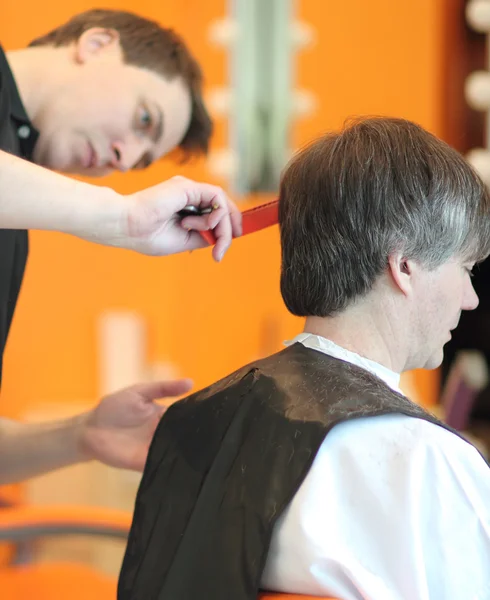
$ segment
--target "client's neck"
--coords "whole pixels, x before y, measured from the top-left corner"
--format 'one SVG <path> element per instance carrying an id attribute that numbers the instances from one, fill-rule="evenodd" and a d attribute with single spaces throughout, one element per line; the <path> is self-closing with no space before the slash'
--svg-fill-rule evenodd
<path id="1" fill-rule="evenodd" d="M 398 337 L 389 318 L 387 318 L 383 311 L 368 311 L 365 307 L 353 306 L 332 317 L 323 318 L 319 317 L 307 317 L 304 332 L 314 334 L 326 338 L 345 349 L 384 366 L 393 371 L 399 373 L 403 370 L 406 360 L 401 350 L 395 342 Z"/>

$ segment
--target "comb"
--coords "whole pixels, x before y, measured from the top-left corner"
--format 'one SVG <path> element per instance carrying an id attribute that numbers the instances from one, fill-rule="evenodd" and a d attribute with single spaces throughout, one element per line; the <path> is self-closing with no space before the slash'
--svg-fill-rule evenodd
<path id="1" fill-rule="evenodd" d="M 242 212 L 242 236 L 250 234 L 272 226 L 278 224 L 278 199 L 258 206 L 253 207 Z M 216 239 L 212 231 L 205 231 L 200 232 L 205 241 L 212 245 L 216 244 Z"/>

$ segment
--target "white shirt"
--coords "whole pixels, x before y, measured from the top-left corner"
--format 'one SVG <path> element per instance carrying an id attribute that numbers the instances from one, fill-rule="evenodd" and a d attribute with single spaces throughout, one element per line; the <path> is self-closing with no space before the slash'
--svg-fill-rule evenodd
<path id="1" fill-rule="evenodd" d="M 470 444 L 440 427 L 426 421 L 401 415 L 390 415 L 358 419 L 337 425 L 326 437 L 303 484 L 276 525 L 262 582 L 263 587 L 270 590 L 333 597 L 342 600 L 490 600 L 490 470 L 482 457 Z M 292 341 L 368 369 L 398 392 L 399 376 L 384 367 L 348 351 L 323 338 L 302 333 Z"/>

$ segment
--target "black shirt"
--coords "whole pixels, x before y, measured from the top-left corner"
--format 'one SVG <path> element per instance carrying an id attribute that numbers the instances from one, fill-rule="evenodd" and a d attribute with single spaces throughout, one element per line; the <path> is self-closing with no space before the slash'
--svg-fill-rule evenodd
<path id="1" fill-rule="evenodd" d="M 10 230 L 0 229 L 0 382 L 1 384 L 3 355 L 24 273 L 28 252 L 28 232 L 23 230 Z M 20 157 L 31 160 L 38 133 L 31 124 L 24 108 L 11 71 L 2 48 L 0 46 L 0 149 Z"/>

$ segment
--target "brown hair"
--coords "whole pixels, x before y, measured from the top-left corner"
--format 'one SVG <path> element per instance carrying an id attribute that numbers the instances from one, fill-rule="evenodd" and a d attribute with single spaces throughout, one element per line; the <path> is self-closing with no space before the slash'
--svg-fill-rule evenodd
<path id="1" fill-rule="evenodd" d="M 157 23 L 129 12 L 100 9 L 94 9 L 76 15 L 67 22 L 48 33 L 32 41 L 28 46 L 39 46 L 44 45 L 63 46 L 77 40 L 86 30 L 96 27 L 116 30 L 119 34 L 124 59 L 127 64 L 151 70 L 168 79 L 180 76 L 189 88 L 192 101 L 192 112 L 190 125 L 179 147 L 186 157 L 196 154 L 207 153 L 212 132 L 212 122 L 204 104 L 202 93 L 202 73 L 199 65 L 186 46 L 181 37 L 172 30 L 163 28 Z"/>
<path id="2" fill-rule="evenodd" d="M 387 267 L 389 256 L 396 251 L 432 270 L 455 255 L 470 262 L 483 260 L 490 253 L 490 202 L 487 190 L 479 177 L 459 153 L 415 123 L 396 118 L 369 118 L 354 121 L 338 133 L 330 133 L 316 140 L 293 158 L 283 175 L 280 189 L 279 218 L 282 252 L 281 292 L 287 308 L 295 315 L 327 317 L 345 309 L 353 300 L 368 293 Z"/>

